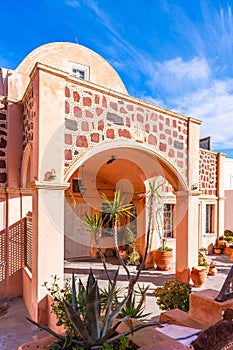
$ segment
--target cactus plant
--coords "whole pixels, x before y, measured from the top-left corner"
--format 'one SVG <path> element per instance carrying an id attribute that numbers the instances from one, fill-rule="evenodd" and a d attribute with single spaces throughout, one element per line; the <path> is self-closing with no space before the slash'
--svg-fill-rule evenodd
<path id="1" fill-rule="evenodd" d="M 114 293 L 116 286 L 118 273 L 118 269 L 112 282 L 107 305 L 105 310 L 101 310 L 101 303 L 100 292 L 97 281 L 90 269 L 87 285 L 85 290 L 85 294 L 86 304 L 85 302 L 86 312 L 81 313 L 77 301 L 77 296 L 74 275 L 72 278 L 72 303 L 70 303 L 64 299 L 63 300 L 65 311 L 72 327 L 65 336 L 56 333 L 47 327 L 39 324 L 28 318 L 29 321 L 48 332 L 57 338 L 57 349 L 77 349 L 81 347 L 83 349 L 99 349 L 103 348 L 104 344 L 110 344 L 119 339 L 122 335 L 125 336 L 147 326 L 158 324 L 155 322 L 145 323 L 135 325 L 133 328 L 132 324 L 129 329 L 120 334 L 115 331 L 121 322 L 129 321 L 130 317 L 128 315 L 119 320 L 115 320 L 126 304 L 129 296 L 124 297 L 122 301 L 116 305 L 114 309 L 111 308 L 114 300 Z M 76 333 L 72 333 L 73 327 Z"/>

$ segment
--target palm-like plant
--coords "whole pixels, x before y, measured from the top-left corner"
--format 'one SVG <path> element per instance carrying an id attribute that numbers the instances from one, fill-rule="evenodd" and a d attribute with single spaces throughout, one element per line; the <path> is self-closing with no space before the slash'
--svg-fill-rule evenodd
<path id="1" fill-rule="evenodd" d="M 105 272 L 110 284 L 112 283 L 108 271 L 107 267 L 106 262 L 105 256 L 102 250 L 100 243 L 101 233 L 103 225 L 103 223 L 105 220 L 105 218 L 101 212 L 97 212 L 95 211 L 92 216 L 87 213 L 84 215 L 86 222 L 89 226 L 94 235 L 95 243 L 97 247 L 99 254 L 100 257 L 104 267 Z"/>

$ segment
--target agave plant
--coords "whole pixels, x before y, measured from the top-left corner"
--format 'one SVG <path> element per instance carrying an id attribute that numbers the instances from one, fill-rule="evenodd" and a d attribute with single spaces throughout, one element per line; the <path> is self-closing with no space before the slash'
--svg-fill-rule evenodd
<path id="1" fill-rule="evenodd" d="M 141 324 L 133 326 L 129 321 L 130 317 L 128 315 L 119 320 L 115 320 L 126 304 L 129 296 L 126 297 L 112 309 L 112 305 L 114 300 L 114 293 L 116 286 L 118 273 L 118 269 L 112 282 L 107 305 L 103 315 L 102 314 L 100 292 L 97 281 L 94 276 L 91 269 L 90 271 L 85 292 L 86 308 L 86 312 L 81 311 L 77 302 L 77 297 L 74 274 L 72 278 L 72 305 L 67 300 L 63 300 L 66 313 L 69 320 L 76 332 L 76 336 L 73 336 L 72 331 L 68 332 L 65 336 L 56 333 L 48 327 L 39 324 L 27 318 L 32 323 L 45 330 L 57 338 L 56 349 L 76 349 L 80 348 L 87 349 L 98 349 L 102 348 L 104 344 L 110 344 L 118 340 L 120 337 L 135 333 L 135 331 L 148 326 L 158 324 L 154 322 Z M 117 329 L 121 322 L 125 321 L 131 327 L 122 333 L 117 333 Z"/>

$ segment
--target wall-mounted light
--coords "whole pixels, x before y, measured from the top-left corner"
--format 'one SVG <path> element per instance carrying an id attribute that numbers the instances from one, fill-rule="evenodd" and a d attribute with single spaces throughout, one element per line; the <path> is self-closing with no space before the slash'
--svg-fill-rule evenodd
<path id="1" fill-rule="evenodd" d="M 196 183 L 192 185 L 191 189 L 194 190 L 198 190 L 199 187 L 197 183 Z"/>
<path id="2" fill-rule="evenodd" d="M 116 156 L 112 155 L 110 159 L 105 163 L 108 164 L 108 165 L 112 163 L 116 160 Z"/>
<path id="3" fill-rule="evenodd" d="M 56 179 L 57 178 L 55 169 L 53 167 L 52 169 L 44 174 L 44 181 L 51 181 Z"/>

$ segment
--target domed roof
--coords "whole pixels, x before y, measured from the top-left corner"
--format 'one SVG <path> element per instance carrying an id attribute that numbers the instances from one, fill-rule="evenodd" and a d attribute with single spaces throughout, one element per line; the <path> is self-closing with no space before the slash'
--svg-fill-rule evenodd
<path id="1" fill-rule="evenodd" d="M 27 55 L 26 57 L 16 69 L 16 72 L 25 74 L 29 74 L 37 62 L 53 67 L 66 72 L 69 72 L 72 64 L 83 65 L 89 69 L 90 82 L 94 83 L 99 85 L 122 93 L 127 94 L 127 91 L 123 83 L 118 74 L 110 64 L 105 59 L 95 52 L 85 47 L 78 44 L 66 42 L 57 42 L 46 44 L 37 48 Z"/>

